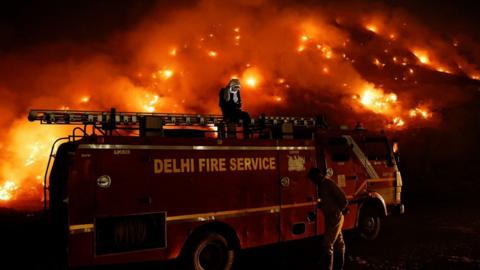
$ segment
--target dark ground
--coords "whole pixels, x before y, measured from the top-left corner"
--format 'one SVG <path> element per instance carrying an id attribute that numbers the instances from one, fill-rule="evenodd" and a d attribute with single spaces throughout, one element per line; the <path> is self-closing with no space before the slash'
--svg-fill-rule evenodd
<path id="1" fill-rule="evenodd" d="M 347 245 L 347 256 L 345 269 L 471 269 L 480 269 L 480 213 L 474 201 L 458 200 L 457 204 L 429 200 L 421 203 L 407 205 L 406 213 L 402 216 L 391 216 L 385 219 L 380 236 L 377 240 L 368 242 L 358 239 L 351 233 L 346 233 Z M 37 217 L 20 215 L 3 211 L 0 224 L 1 246 L 0 260 L 2 264 L 1 269 L 49 269 L 49 261 L 56 259 L 47 257 L 49 249 L 46 234 L 41 232 L 47 230 L 42 222 L 33 222 Z M 318 269 L 316 262 L 319 258 L 320 238 L 316 238 L 242 251 L 237 262 L 237 269 Z M 105 267 L 103 269 L 175 269 L 175 262 L 136 265 Z"/>

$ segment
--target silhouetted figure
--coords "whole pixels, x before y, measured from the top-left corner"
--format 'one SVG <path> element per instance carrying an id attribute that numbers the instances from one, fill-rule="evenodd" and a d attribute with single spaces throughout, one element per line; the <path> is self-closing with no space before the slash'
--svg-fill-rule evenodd
<path id="1" fill-rule="evenodd" d="M 243 129 L 244 137 L 247 138 L 249 137 L 249 125 L 251 121 L 248 113 L 241 110 L 242 103 L 240 91 L 241 87 L 239 79 L 231 79 L 227 86 L 220 89 L 219 96 L 219 105 L 222 111 L 223 117 L 226 122 L 233 122 L 238 123 L 241 119 L 243 123 Z"/>
<path id="2" fill-rule="evenodd" d="M 321 263 L 323 269 L 334 270 L 342 270 L 344 264 L 345 244 L 343 239 L 342 230 L 344 219 L 344 213 L 346 214 L 348 210 L 347 209 L 348 201 L 344 192 L 337 185 L 337 184 L 328 177 L 325 170 L 321 170 L 317 168 L 313 168 L 308 172 L 308 177 L 317 187 L 319 206 L 323 210 L 325 225 L 325 230 L 323 242 L 323 249 Z"/>

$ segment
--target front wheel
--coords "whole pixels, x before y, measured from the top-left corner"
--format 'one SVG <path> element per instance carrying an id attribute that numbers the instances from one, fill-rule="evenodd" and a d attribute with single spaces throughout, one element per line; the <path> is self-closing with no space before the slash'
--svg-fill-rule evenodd
<path id="1" fill-rule="evenodd" d="M 225 237 L 220 234 L 214 232 L 210 232 L 201 235 L 196 241 L 194 241 L 189 249 L 186 259 L 186 264 L 189 269 L 200 270 L 230 270 L 232 267 L 235 255 L 234 249 L 230 247 L 228 242 Z"/>
<path id="2" fill-rule="evenodd" d="M 377 238 L 379 234 L 380 230 L 381 220 L 381 216 L 377 210 L 370 206 L 366 205 L 361 208 L 359 217 L 358 226 L 358 232 L 360 237 L 367 240 L 373 240 Z"/>

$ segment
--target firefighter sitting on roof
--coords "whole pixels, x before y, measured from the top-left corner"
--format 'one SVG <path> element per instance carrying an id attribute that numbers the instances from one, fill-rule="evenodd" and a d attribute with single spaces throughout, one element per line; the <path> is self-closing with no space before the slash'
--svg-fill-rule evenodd
<path id="1" fill-rule="evenodd" d="M 249 133 L 249 129 L 250 117 L 248 113 L 241 110 L 240 81 L 237 79 L 231 79 L 227 86 L 221 89 L 219 93 L 219 105 L 222 111 L 223 117 L 226 122 L 239 122 L 239 120 L 243 120 L 243 129 L 244 137 L 248 138 Z"/>

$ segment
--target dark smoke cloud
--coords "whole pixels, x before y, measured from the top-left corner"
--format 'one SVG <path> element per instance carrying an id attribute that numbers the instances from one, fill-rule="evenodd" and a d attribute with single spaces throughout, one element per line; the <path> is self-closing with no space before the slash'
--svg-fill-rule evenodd
<path id="1" fill-rule="evenodd" d="M 436 113 L 432 121 L 413 121 L 409 125 L 420 127 L 441 121 L 444 112 L 463 105 L 474 96 L 476 83 L 466 77 L 478 71 L 479 58 L 476 37 L 452 32 L 456 27 L 441 29 L 431 27 L 436 23 L 426 23 L 409 7 L 382 1 L 326 1 L 319 4 L 313 1 L 270 1 L 266 0 L 226 1 L 182 1 L 173 5 L 155 1 L 114 3 L 110 1 L 36 4 L 31 7 L 19 6 L 3 14 L 0 33 L 4 40 L 0 45 L 0 92 L 4 98 L 0 102 L 2 114 L 0 124 L 8 130 L 0 139 L 3 151 L 0 184 L 7 179 L 38 188 L 37 174 L 45 168 L 42 161 L 52 139 L 66 133 L 65 129 L 40 129 L 37 125 L 25 122 L 26 111 L 31 108 L 102 110 L 116 107 L 120 110 L 138 111 L 153 110 L 163 112 L 217 113 L 217 91 L 234 75 L 241 77 L 244 87 L 245 108 L 253 114 L 313 115 L 320 112 L 327 112 L 333 122 L 353 124 L 358 120 L 365 121 L 375 128 L 383 128 L 396 116 L 406 117 L 409 109 L 419 105 L 427 106 Z M 400 100 L 385 113 L 374 113 L 352 97 L 360 94 L 366 87 L 382 89 L 385 94 L 395 92 Z M 423 66 L 413 52 L 416 48 L 427 51 L 431 62 Z M 408 67 L 393 62 L 394 55 L 408 60 Z M 373 58 L 378 58 L 387 65 L 381 69 L 372 64 Z M 378 26 L 378 33 L 369 32 L 366 27 L 370 22 Z M 415 68 L 415 73 L 402 81 L 407 68 Z M 439 66 L 451 69 L 453 74 L 437 72 Z M 254 87 L 249 87 L 247 81 L 252 77 L 256 79 Z M 452 46 L 455 38 L 459 46 Z"/>

